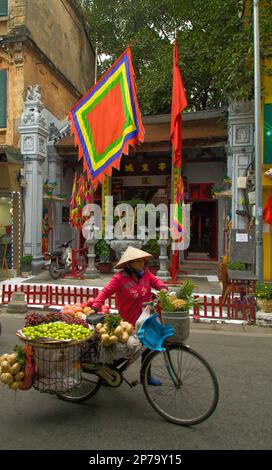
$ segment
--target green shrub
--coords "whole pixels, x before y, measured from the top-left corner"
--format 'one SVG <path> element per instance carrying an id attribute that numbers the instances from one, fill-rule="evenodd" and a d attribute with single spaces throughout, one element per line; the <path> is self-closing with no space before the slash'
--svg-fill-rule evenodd
<path id="1" fill-rule="evenodd" d="M 242 261 L 233 262 L 229 261 L 231 262 L 228 262 L 228 268 L 231 270 L 238 270 L 242 271 L 246 270 L 246 266 L 245 263 L 241 262 Z"/>
<path id="2" fill-rule="evenodd" d="M 24 255 L 22 258 L 21 262 L 21 266 L 22 268 L 25 267 L 31 267 L 32 257 L 32 255 Z"/>
<path id="3" fill-rule="evenodd" d="M 160 248 L 158 244 L 156 239 L 149 239 L 147 243 L 143 246 L 144 251 L 148 252 L 149 253 L 154 257 L 158 257 L 160 254 Z"/>
<path id="4" fill-rule="evenodd" d="M 258 283 L 255 289 L 255 296 L 258 298 L 264 298 L 270 300 L 272 299 L 272 284 L 270 284 Z"/>
<path id="5" fill-rule="evenodd" d="M 109 262 L 110 262 L 111 249 L 104 239 L 99 239 L 95 246 L 95 255 L 99 257 L 99 261 L 104 263 Z"/>

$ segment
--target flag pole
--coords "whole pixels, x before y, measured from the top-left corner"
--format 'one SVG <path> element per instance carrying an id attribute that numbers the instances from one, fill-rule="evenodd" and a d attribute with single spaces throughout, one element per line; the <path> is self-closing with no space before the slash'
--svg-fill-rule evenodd
<path id="1" fill-rule="evenodd" d="M 174 164 L 174 149 L 172 144 L 172 150 L 171 179 L 171 204 L 172 210 L 173 210 L 175 202 L 175 196 L 177 188 L 176 169 L 177 169 Z M 173 265 L 176 260 L 171 248 L 171 244 L 170 243 L 171 261 L 170 273 L 171 275 L 171 280 L 174 281 L 176 280 L 177 274 L 178 273 L 174 274 L 174 267 Z M 177 30 L 175 26 L 175 28 L 174 35 L 175 40 L 176 42 Z M 173 221 L 174 214 L 172 214 L 172 219 Z"/>
<path id="2" fill-rule="evenodd" d="M 261 146 L 260 112 L 261 104 L 261 94 L 260 71 L 260 57 L 259 34 L 259 0 L 254 0 L 254 94 L 255 116 L 255 168 L 256 190 L 256 218 L 255 227 L 256 249 L 256 273 L 259 282 L 263 282 L 263 211 L 262 188 L 262 169 Z"/>
<path id="3" fill-rule="evenodd" d="M 102 220 L 102 235 L 104 238 L 105 234 L 105 230 L 106 210 L 106 197 L 109 196 L 110 192 L 111 180 L 109 176 L 105 174 L 104 182 L 103 180 L 101 191 L 101 200 Z M 95 80 L 94 84 L 96 84 L 97 80 L 98 59 L 98 50 L 97 43 L 96 41 L 95 50 Z"/>
<path id="4" fill-rule="evenodd" d="M 175 37 L 173 55 L 173 75 L 172 96 L 171 119 L 171 126 L 170 137 L 172 144 L 172 191 L 171 197 L 172 209 L 175 204 L 180 204 L 177 197 L 177 189 L 180 178 L 182 162 L 182 142 L 181 125 L 182 121 L 181 114 L 187 105 L 187 100 L 181 75 L 178 64 L 178 54 L 176 40 Z M 179 250 L 175 249 L 172 251 L 171 275 L 172 281 L 176 281 L 179 265 Z M 183 215 L 178 213 L 173 215 L 172 219 L 177 225 L 177 230 L 178 240 L 181 235 L 182 229 L 181 225 L 182 221 L 177 220 Z M 175 30 L 175 36 L 176 38 L 176 28 Z"/>

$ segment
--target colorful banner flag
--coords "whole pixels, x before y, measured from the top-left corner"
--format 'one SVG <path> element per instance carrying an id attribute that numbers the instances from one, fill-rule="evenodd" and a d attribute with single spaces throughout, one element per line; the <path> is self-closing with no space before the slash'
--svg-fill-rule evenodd
<path id="1" fill-rule="evenodd" d="M 110 176 L 113 167 L 119 170 L 122 154 L 128 154 L 129 145 L 134 146 L 144 140 L 144 132 L 137 100 L 133 66 L 132 65 L 130 48 L 127 48 L 108 71 L 102 77 L 71 110 L 68 116 L 71 122 L 71 132 L 74 136 L 74 140 L 79 152 L 79 160 L 83 157 L 83 167 L 91 181 L 95 190 L 98 182 L 103 183 L 105 175 Z"/>
<path id="2" fill-rule="evenodd" d="M 182 178 L 180 175 L 179 180 L 177 186 L 176 200 L 175 203 L 173 217 L 173 225 L 172 230 L 173 236 L 173 240 L 177 242 L 181 242 L 183 240 L 184 232 L 182 221 L 182 206 L 184 199 L 184 187 Z"/>
<path id="3" fill-rule="evenodd" d="M 182 165 L 182 146 L 181 123 L 181 112 L 187 107 L 187 100 L 181 75 L 178 64 L 178 54 L 176 41 L 175 39 L 173 53 L 173 75 L 172 94 L 171 125 L 170 136 L 172 144 L 172 199 L 175 203 L 173 218 L 173 237 L 175 241 L 182 241 L 183 236 L 182 217 L 182 203 L 184 199 L 184 191 L 183 182 L 179 172 Z M 176 281 L 179 265 L 179 250 L 174 250 L 172 253 L 171 266 L 171 275 L 172 281 Z"/>
<path id="4" fill-rule="evenodd" d="M 173 54 L 173 73 L 172 96 L 171 121 L 171 127 L 170 136 L 172 144 L 173 150 L 173 160 L 175 165 L 180 168 L 182 163 L 181 146 L 181 112 L 186 108 L 187 104 L 187 100 L 185 92 L 181 75 L 178 64 L 178 54 L 176 41 L 175 39 Z"/>
<path id="5" fill-rule="evenodd" d="M 92 188 L 85 179 L 83 175 L 80 176 L 79 181 L 77 181 L 77 173 L 75 173 L 74 178 L 70 207 L 69 223 L 73 228 L 80 229 L 86 220 L 89 216 L 83 215 L 83 210 L 86 205 L 91 204 L 93 199 Z"/>
<path id="6" fill-rule="evenodd" d="M 75 173 L 74 176 L 74 178 L 72 190 L 72 194 L 71 198 L 70 205 L 69 222 L 72 227 L 76 227 L 76 222 L 75 222 L 77 210 L 76 198 L 77 186 L 77 173 Z"/>

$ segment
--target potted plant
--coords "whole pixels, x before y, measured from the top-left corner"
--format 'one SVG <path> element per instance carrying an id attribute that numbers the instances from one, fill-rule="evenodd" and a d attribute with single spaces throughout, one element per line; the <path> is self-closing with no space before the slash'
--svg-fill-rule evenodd
<path id="1" fill-rule="evenodd" d="M 23 276 L 25 274 L 27 277 L 32 271 L 31 265 L 32 261 L 32 255 L 25 255 L 22 257 L 21 264 L 21 272 Z"/>
<path id="2" fill-rule="evenodd" d="M 195 286 L 191 280 L 186 280 L 181 287 L 172 292 L 168 293 L 160 290 L 159 298 L 163 323 L 172 325 L 174 329 L 174 335 L 170 339 L 176 341 L 185 341 L 189 335 L 190 324 L 189 309 L 200 302 L 198 300 L 193 298 L 193 290 Z"/>
<path id="3" fill-rule="evenodd" d="M 258 307 L 264 312 L 271 313 L 272 311 L 272 285 L 270 284 L 258 283 L 255 289 L 255 294 L 257 302 Z"/>
<path id="4" fill-rule="evenodd" d="M 100 272 L 104 274 L 108 274 L 110 273 L 112 268 L 111 257 L 111 249 L 104 239 L 101 239 L 96 243 L 95 248 L 95 253 L 98 258 L 98 261 L 97 265 Z"/>
<path id="5" fill-rule="evenodd" d="M 144 205 L 147 203 L 143 200 L 138 198 L 128 200 L 118 201 L 118 205 L 125 204 L 133 208 L 133 215 L 132 213 L 127 211 L 126 218 L 126 225 L 124 230 L 120 226 L 120 230 L 124 232 L 123 233 L 124 235 L 128 234 L 133 236 L 134 234 L 135 236 L 135 231 L 137 228 L 137 208 L 138 204 L 142 204 Z M 118 216 L 114 218 L 114 223 L 121 223 L 121 221 L 123 216 L 124 215 L 119 212 L 118 212 Z M 118 211 L 118 207 L 117 210 Z"/>
<path id="6" fill-rule="evenodd" d="M 143 248 L 144 250 L 152 255 L 152 258 L 147 260 L 146 263 L 147 266 L 150 270 L 152 272 L 155 274 L 159 268 L 159 260 L 158 260 L 160 253 L 160 248 L 158 244 L 156 239 L 149 239 L 146 244 L 144 244 Z"/>
<path id="7" fill-rule="evenodd" d="M 239 276 L 243 277 L 243 275 L 246 270 L 246 266 L 244 262 L 240 261 L 229 261 L 227 267 L 228 265 L 228 275 L 231 279 L 233 276 L 233 271 L 235 271 L 235 277 Z"/>

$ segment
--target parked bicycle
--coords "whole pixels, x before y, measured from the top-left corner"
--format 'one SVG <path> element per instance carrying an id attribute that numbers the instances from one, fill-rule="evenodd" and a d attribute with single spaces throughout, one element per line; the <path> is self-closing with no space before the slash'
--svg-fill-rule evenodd
<path id="1" fill-rule="evenodd" d="M 140 381 L 143 387 L 144 393 L 149 403 L 160 416 L 173 423 L 184 426 L 195 425 L 202 422 L 211 416 L 216 408 L 219 397 L 219 388 L 217 379 L 214 371 L 206 359 L 188 345 L 182 342 L 172 342 L 165 340 L 164 345 L 165 351 L 150 351 L 140 368 Z M 111 365 L 98 363 L 99 342 L 90 342 L 87 347 L 82 353 L 81 359 L 82 373 L 82 382 L 78 388 L 58 395 L 59 398 L 69 402 L 81 403 L 95 395 L 103 384 L 115 388 L 120 386 L 124 380 L 131 387 L 138 385 L 139 381 L 129 382 L 124 376 L 125 371 L 138 359 L 146 348 L 142 346 L 128 359 L 119 359 Z M 153 377 L 160 379 L 161 385 L 155 387 L 147 383 L 151 367 Z M 87 317 L 88 322 L 94 324 L 101 321 L 101 314 L 97 320 L 92 316 Z M 149 302 L 154 313 L 156 311 L 154 302 Z"/>

